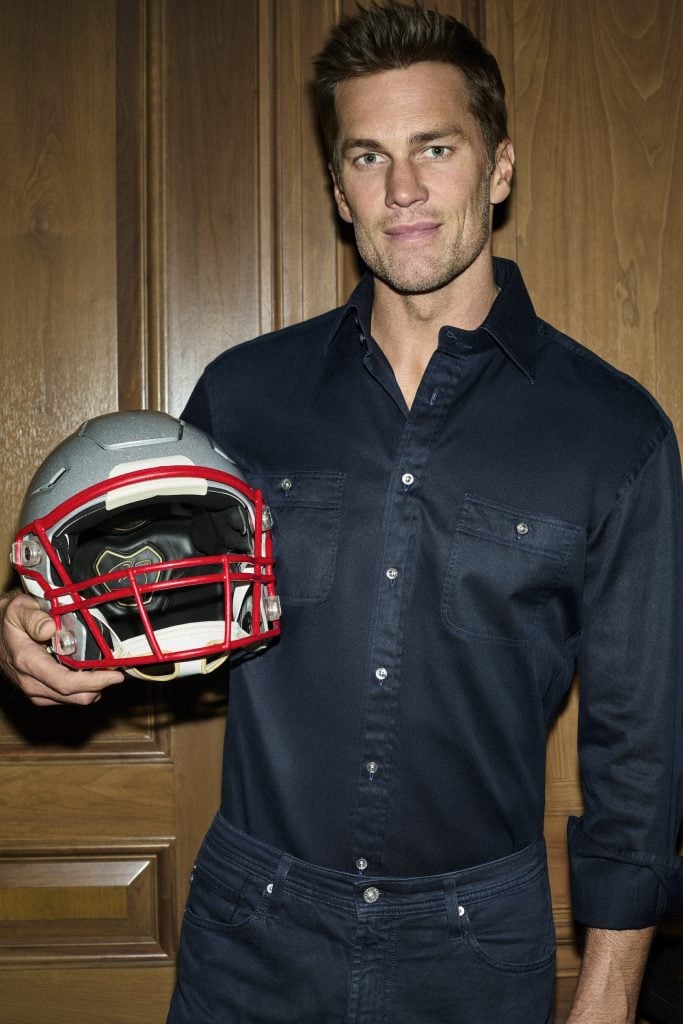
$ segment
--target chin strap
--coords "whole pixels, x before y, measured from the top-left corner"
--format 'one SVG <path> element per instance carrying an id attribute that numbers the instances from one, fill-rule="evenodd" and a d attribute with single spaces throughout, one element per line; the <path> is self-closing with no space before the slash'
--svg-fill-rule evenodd
<path id="1" fill-rule="evenodd" d="M 206 675 L 214 671 L 227 661 L 229 654 L 225 654 L 210 660 L 206 658 L 170 663 L 171 671 L 163 674 L 154 674 L 146 673 L 143 668 L 123 667 L 125 674 L 145 681 L 156 682 L 162 682 L 171 681 L 179 678 L 197 674 Z"/>
<path id="2" fill-rule="evenodd" d="M 224 619 L 176 625 L 155 630 L 155 636 L 163 652 L 168 654 L 194 647 L 207 647 L 224 643 Z M 197 659 L 169 663 L 167 673 L 146 672 L 144 667 L 134 667 L 122 666 L 123 671 L 128 675 L 148 681 L 166 681 L 197 674 L 207 675 L 220 667 L 229 658 L 229 652 Z M 115 658 L 145 657 L 154 653 L 145 634 L 141 634 L 122 640 L 112 628 L 98 609 L 93 609 L 92 613 L 107 634 Z M 231 640 L 241 639 L 250 635 L 234 620 L 231 624 Z"/>
<path id="3" fill-rule="evenodd" d="M 224 620 L 214 620 L 166 627 L 155 631 L 155 636 L 163 652 L 168 654 L 194 647 L 207 647 L 224 643 Z M 206 656 L 202 658 L 169 663 L 169 673 L 146 673 L 144 666 L 135 668 L 123 667 L 125 672 L 138 678 L 154 681 L 166 681 L 196 674 L 208 674 L 216 669 L 227 660 L 229 653 L 221 653 L 214 657 Z M 153 654 L 146 635 L 139 635 L 123 641 L 119 641 L 113 652 L 116 658 L 125 658 L 147 656 Z M 249 635 L 236 623 L 231 622 L 231 640 L 243 639 Z"/>

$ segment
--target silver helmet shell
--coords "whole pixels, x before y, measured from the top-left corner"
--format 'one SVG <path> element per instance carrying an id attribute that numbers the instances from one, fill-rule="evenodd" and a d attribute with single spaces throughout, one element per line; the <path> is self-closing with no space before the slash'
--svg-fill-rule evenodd
<path id="1" fill-rule="evenodd" d="M 53 649 L 60 661 L 74 669 L 116 667 L 145 678 L 166 679 L 212 670 L 237 648 L 260 646 L 279 633 L 279 604 L 275 588 L 269 512 L 259 491 L 250 487 L 233 461 L 203 431 L 163 413 L 139 411 L 108 414 L 86 421 L 45 459 L 30 483 L 20 514 L 20 525 L 11 556 L 26 591 L 39 599 L 58 625 Z"/>

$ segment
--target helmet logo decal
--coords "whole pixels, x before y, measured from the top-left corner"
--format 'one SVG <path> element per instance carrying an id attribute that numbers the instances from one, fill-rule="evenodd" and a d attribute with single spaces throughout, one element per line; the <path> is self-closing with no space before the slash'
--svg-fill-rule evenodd
<path id="1" fill-rule="evenodd" d="M 102 551 L 94 562 L 95 573 L 100 576 L 132 569 L 136 570 L 136 580 L 141 585 L 158 583 L 162 571 L 150 569 L 147 573 L 138 571 L 163 562 L 164 558 L 160 552 L 147 543 L 133 552 L 119 552 L 108 548 Z M 116 589 L 129 587 L 128 580 L 124 578 L 119 581 L 102 581 L 102 585 L 110 592 L 114 593 Z M 135 601 L 132 597 L 115 602 L 121 607 L 135 607 Z M 155 595 L 150 592 L 143 600 L 143 604 L 149 604 Z"/>

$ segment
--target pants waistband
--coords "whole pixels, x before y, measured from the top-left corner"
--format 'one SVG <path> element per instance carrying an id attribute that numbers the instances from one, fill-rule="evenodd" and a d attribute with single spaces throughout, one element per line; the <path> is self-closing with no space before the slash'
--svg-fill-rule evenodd
<path id="1" fill-rule="evenodd" d="M 411 877 L 397 876 L 358 875 L 329 869 L 300 860 L 249 836 L 233 826 L 219 813 L 215 818 L 204 843 L 216 854 L 226 856 L 263 877 L 265 883 L 276 878 L 286 879 L 286 886 L 330 903 L 358 905 L 359 900 L 368 905 L 368 890 L 376 890 L 383 907 L 391 906 L 406 909 L 412 904 L 424 906 L 425 900 L 443 898 L 444 891 L 457 892 L 458 899 L 475 902 L 522 884 L 537 872 L 546 870 L 546 850 L 543 836 L 539 836 L 533 843 L 512 855 L 471 867 L 443 874 Z"/>

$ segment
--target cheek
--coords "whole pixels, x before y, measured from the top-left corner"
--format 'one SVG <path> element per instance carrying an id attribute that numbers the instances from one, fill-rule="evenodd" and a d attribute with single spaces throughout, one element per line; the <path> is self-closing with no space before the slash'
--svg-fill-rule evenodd
<path id="1" fill-rule="evenodd" d="M 363 176 L 361 180 L 350 181 L 341 197 L 341 206 L 338 201 L 339 211 L 345 219 L 370 225 L 386 212 L 385 199 L 386 194 L 385 185 L 385 176 L 378 171 L 374 171 Z"/>

